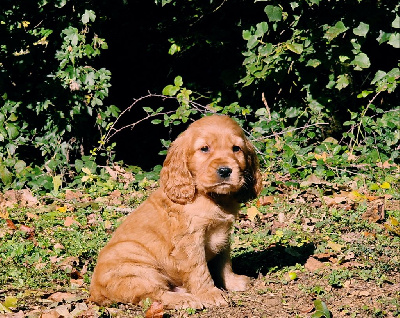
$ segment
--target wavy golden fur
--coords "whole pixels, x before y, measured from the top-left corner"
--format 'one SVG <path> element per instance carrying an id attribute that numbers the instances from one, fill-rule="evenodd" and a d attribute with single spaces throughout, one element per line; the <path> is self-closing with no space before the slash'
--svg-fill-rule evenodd
<path id="1" fill-rule="evenodd" d="M 237 216 L 241 202 L 245 202 L 257 196 L 261 189 L 261 179 L 254 149 L 238 124 L 227 116 L 213 115 L 196 121 L 171 144 L 161 172 L 160 181 L 161 186 L 120 225 L 109 242 L 101 251 L 94 271 L 90 288 L 90 300 L 104 306 L 112 302 L 137 303 L 146 298 L 161 302 L 167 308 L 199 308 L 210 306 L 227 304 L 223 291 L 214 285 L 232 291 L 243 291 L 248 287 L 249 277 L 234 274 L 232 270 L 229 243 L 232 224 Z"/>

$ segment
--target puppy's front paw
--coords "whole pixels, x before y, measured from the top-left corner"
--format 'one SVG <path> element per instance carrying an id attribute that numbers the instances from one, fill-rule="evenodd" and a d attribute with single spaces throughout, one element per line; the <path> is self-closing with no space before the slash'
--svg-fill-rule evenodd
<path id="1" fill-rule="evenodd" d="M 227 306 L 228 304 L 226 299 L 225 299 L 223 291 L 215 287 L 213 287 L 213 288 L 205 292 L 198 295 L 197 295 L 205 307 L 218 306 Z"/>
<path id="2" fill-rule="evenodd" d="M 203 307 L 202 301 L 197 297 L 191 294 L 184 292 L 164 292 L 160 299 L 161 302 L 165 305 L 167 309 L 185 309 L 187 308 L 202 309 Z"/>
<path id="3" fill-rule="evenodd" d="M 244 291 L 248 289 L 250 282 L 250 278 L 244 275 L 239 275 L 232 273 L 225 279 L 225 286 L 226 290 L 231 291 Z"/>

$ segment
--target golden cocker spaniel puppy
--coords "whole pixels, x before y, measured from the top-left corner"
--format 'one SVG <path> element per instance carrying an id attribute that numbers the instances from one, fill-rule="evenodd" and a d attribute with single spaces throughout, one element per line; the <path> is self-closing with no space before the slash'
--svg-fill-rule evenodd
<path id="1" fill-rule="evenodd" d="M 227 116 L 213 115 L 196 121 L 171 144 L 160 175 L 160 187 L 120 225 L 109 242 L 101 251 L 94 271 L 90 288 L 90 300 L 104 306 L 112 302 L 137 303 L 146 298 L 161 302 L 167 308 L 200 308 L 210 306 L 227 304 L 222 291 L 215 284 L 229 291 L 243 291 L 248 287 L 249 277 L 233 274 L 230 256 L 230 236 L 232 225 L 239 211 L 240 203 L 256 197 L 261 189 L 261 179 L 258 167 L 258 161 L 253 147 L 238 124 Z"/>

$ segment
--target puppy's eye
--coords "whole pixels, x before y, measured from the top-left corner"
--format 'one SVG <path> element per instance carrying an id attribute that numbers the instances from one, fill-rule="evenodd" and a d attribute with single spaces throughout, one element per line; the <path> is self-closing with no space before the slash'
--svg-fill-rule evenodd
<path id="1" fill-rule="evenodd" d="M 241 148 L 238 146 L 233 146 L 232 148 L 233 152 L 237 152 L 241 151 Z"/>
<path id="2" fill-rule="evenodd" d="M 209 151 L 209 147 L 207 146 L 202 146 L 204 147 L 200 148 L 201 152 L 206 153 L 210 152 Z"/>

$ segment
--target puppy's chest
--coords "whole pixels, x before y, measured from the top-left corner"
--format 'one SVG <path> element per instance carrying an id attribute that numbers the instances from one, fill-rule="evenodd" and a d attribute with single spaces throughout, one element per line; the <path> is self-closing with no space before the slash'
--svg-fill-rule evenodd
<path id="1" fill-rule="evenodd" d="M 232 222 L 228 222 L 216 222 L 216 224 L 212 224 L 206 229 L 205 234 L 205 247 L 207 261 L 213 257 L 220 252 L 229 244 L 230 234 Z"/>

